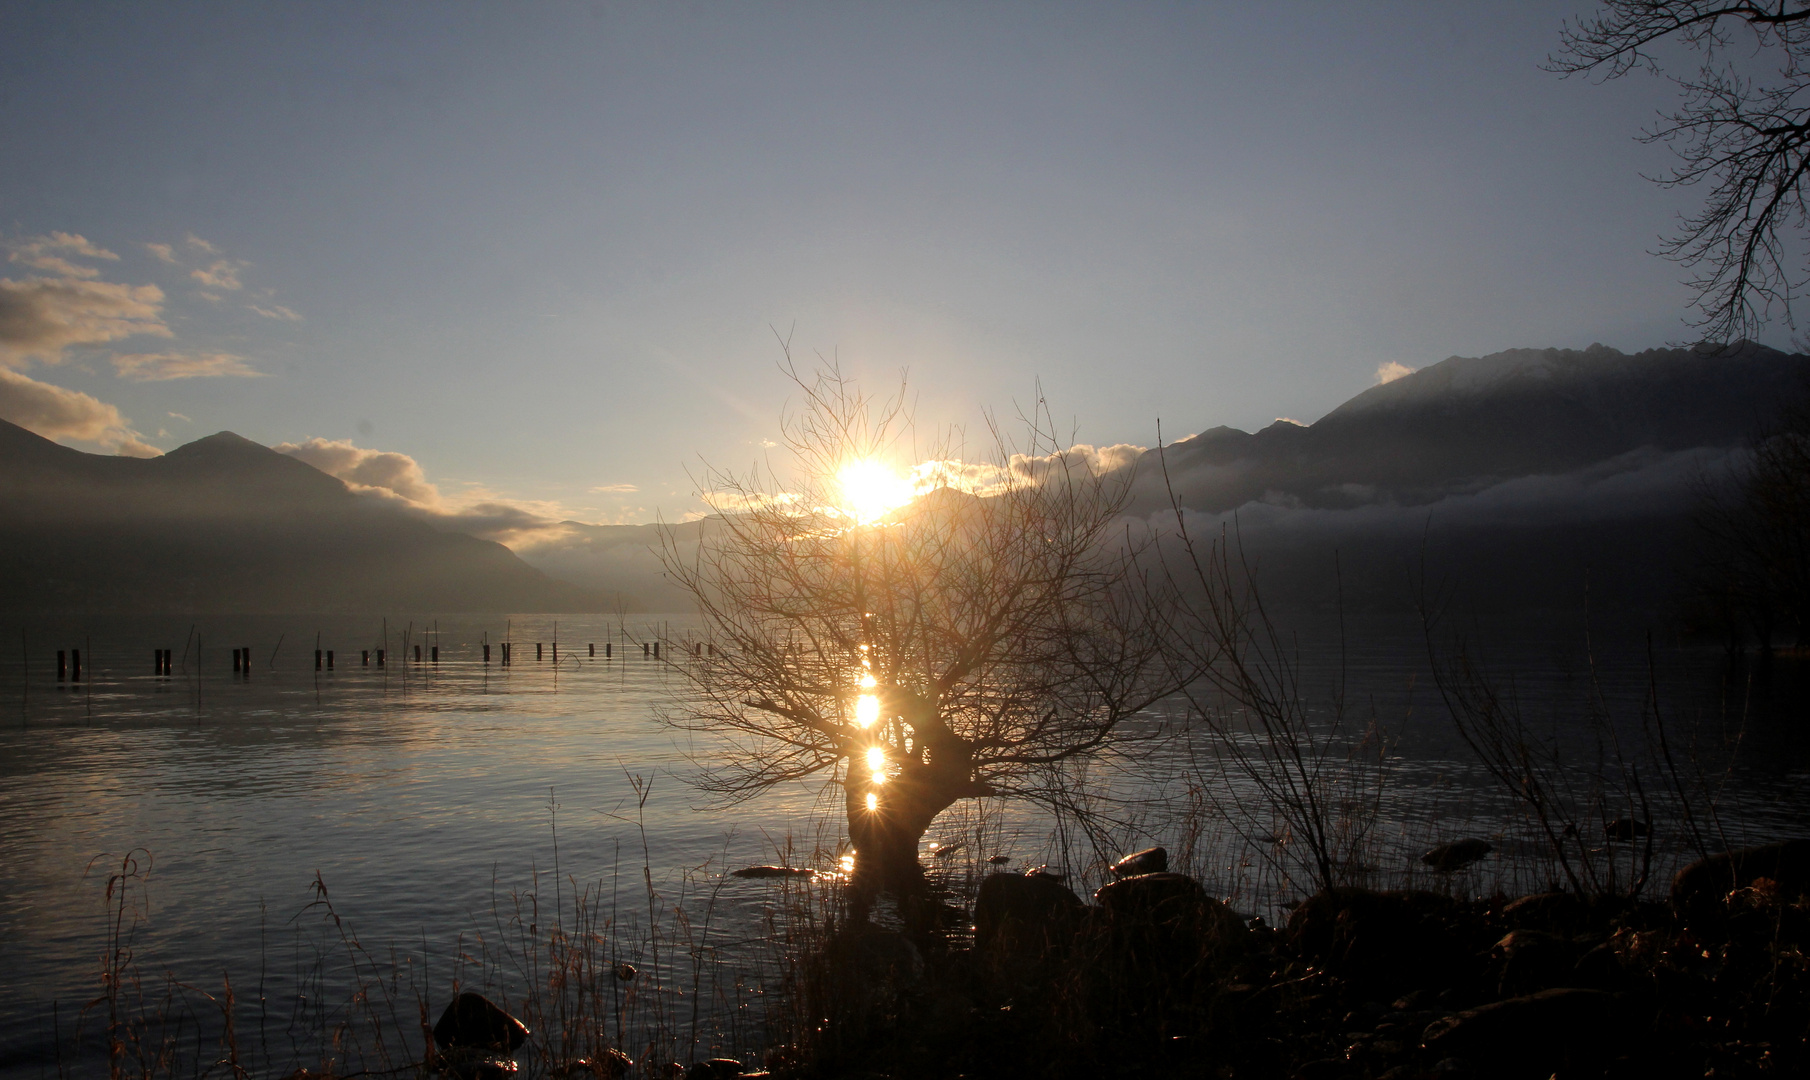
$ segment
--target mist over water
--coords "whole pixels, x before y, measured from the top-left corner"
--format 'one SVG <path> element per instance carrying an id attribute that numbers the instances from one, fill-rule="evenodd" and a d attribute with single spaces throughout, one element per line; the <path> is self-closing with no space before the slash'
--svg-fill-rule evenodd
<path id="1" fill-rule="evenodd" d="M 308 908 L 317 874 L 367 950 L 398 949 L 414 957 L 435 1006 L 452 985 L 452 958 L 478 936 L 495 935 L 513 892 L 565 890 L 596 881 L 627 910 L 644 909 L 643 859 L 661 896 L 683 904 L 720 885 L 712 940 L 755 978 L 769 882 L 721 878 L 729 868 L 776 861 L 788 836 L 804 864 L 821 837 L 820 869 L 832 866 L 840 803 L 814 784 L 779 788 L 732 808 L 715 807 L 682 779 L 725 747 L 659 724 L 656 712 L 686 690 L 681 673 L 642 655 L 641 643 L 663 638 L 664 658 L 684 663 L 682 642 L 700 639 L 696 620 L 676 616 L 460 618 L 409 622 L 374 617 L 133 618 L 27 629 L 0 666 L 0 940 L 10 943 L 0 999 L 0 1075 L 28 1076 L 43 1069 L 53 1004 L 63 1029 L 97 992 L 107 878 L 128 850 L 149 852 L 148 913 L 133 942 L 139 965 L 210 989 L 229 971 L 244 1001 L 255 981 L 270 1001 L 295 992 L 322 914 Z M 1786 661 L 1756 682 L 1752 668 L 1729 677 L 1718 649 L 1661 644 L 1650 668 L 1640 627 L 1587 629 L 1577 623 L 1497 628 L 1479 642 L 1537 727 L 1571 740 L 1579 756 L 1601 750 L 1579 721 L 1594 698 L 1622 732 L 1636 731 L 1655 685 L 1669 722 L 1724 734 L 1746 719 L 1727 815 L 1740 842 L 1790 835 L 1810 819 L 1810 737 L 1769 710 L 1800 676 Z M 1408 619 L 1336 622 L 1323 612 L 1283 623 L 1311 710 L 1327 717 L 1339 693 L 1354 731 L 1373 718 L 1393 734 L 1392 778 L 1374 851 L 1381 884 L 1401 883 L 1426 844 L 1471 835 L 1491 836 L 1500 854 L 1448 885 L 1467 892 L 1516 883 L 1521 849 L 1503 800 L 1457 740 L 1429 678 L 1425 639 Z M 1098 763 L 1090 778 L 1123 800 L 1117 844 L 1177 843 L 1175 815 L 1191 776 L 1215 799 L 1252 799 L 1251 791 L 1216 786 L 1202 739 L 1178 738 Z M 948 812 L 925 841 L 964 844 L 957 858 L 931 862 L 983 870 L 988 854 L 1066 867 L 1077 889 L 1092 889 L 1101 871 L 1087 842 L 1022 807 Z M 1281 899 L 1265 853 L 1223 828 L 1210 831 L 1192 866 L 1212 891 L 1274 919 Z M 55 683 L 55 650 L 83 649 L 84 682 Z M 156 648 L 174 650 L 173 677 L 152 675 Z M 250 675 L 232 673 L 231 650 L 250 647 Z M 315 672 L 316 633 L 336 668 Z M 639 812 L 632 776 L 652 783 Z M 514 643 L 514 663 L 500 663 L 504 636 Z M 1149 729 L 1179 717 L 1160 709 Z"/>

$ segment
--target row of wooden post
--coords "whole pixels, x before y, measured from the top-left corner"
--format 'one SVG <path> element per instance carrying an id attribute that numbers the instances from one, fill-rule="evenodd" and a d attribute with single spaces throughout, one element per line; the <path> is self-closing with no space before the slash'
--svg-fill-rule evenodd
<path id="1" fill-rule="evenodd" d="M 81 649 L 57 650 L 57 682 L 82 681 Z M 173 649 L 155 649 L 154 654 L 154 675 L 169 676 L 173 674 Z M 232 649 L 233 673 L 249 676 L 251 669 L 251 651 L 249 647 Z M 334 650 L 315 649 L 314 670 L 334 670 Z M 659 641 L 642 644 L 643 656 L 658 659 L 661 654 Z M 512 664 L 512 643 L 500 643 L 500 658 L 503 665 Z M 715 655 L 714 646 L 693 644 L 687 650 L 694 655 Z M 371 666 L 372 650 L 361 650 L 361 666 Z M 386 666 L 386 650 L 378 649 L 375 653 L 377 666 Z M 491 645 L 486 642 L 482 647 L 484 664 L 491 663 Z M 430 662 L 439 663 L 439 646 L 430 647 Z M 543 660 L 543 642 L 535 644 L 536 661 Z M 604 659 L 613 659 L 612 643 L 605 642 Z M 422 660 L 422 646 L 414 645 L 414 660 L 418 663 Z M 597 657 L 596 643 L 588 643 L 588 656 Z M 556 641 L 552 645 L 552 660 L 558 663 L 558 647 Z"/>

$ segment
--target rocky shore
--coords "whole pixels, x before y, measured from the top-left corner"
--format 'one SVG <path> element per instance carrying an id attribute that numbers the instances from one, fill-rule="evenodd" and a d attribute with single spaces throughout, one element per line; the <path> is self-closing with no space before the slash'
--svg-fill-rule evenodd
<path id="1" fill-rule="evenodd" d="M 919 950 L 898 935 L 855 927 L 838 935 L 817 1003 L 824 1023 L 798 1062 L 776 1054 L 774 1068 L 833 1077 L 1104 1076 L 1298 1077 L 1302 1079 L 1793 1076 L 1810 1070 L 1810 841 L 1792 841 L 1716 856 L 1679 873 L 1665 902 L 1557 893 L 1466 901 L 1432 892 L 1343 888 L 1316 894 L 1295 905 L 1282 928 L 1238 916 L 1191 878 L 1165 871 L 1160 849 L 1141 854 L 1087 904 L 1055 876 L 997 873 L 985 879 L 975 904 L 972 949 Z"/>
<path id="2" fill-rule="evenodd" d="M 833 930 L 788 986 L 801 1020 L 790 1041 L 754 1064 L 719 1058 L 686 1065 L 634 1059 L 618 1051 L 553 1067 L 562 1078 L 732 1080 L 739 1076 L 896 1080 L 925 1077 L 1184 1077 L 1355 1080 L 1801 1076 L 1810 1062 L 1810 839 L 1714 855 L 1679 872 L 1665 901 L 1557 893 L 1469 900 L 1422 890 L 1331 889 L 1293 904 L 1284 927 L 1239 915 L 1190 877 L 1170 872 L 1160 847 L 1126 857 L 1088 904 L 1054 872 L 994 873 L 983 879 L 971 912 L 973 936 L 910 935 L 864 923 Z M 438 1071 L 457 1080 L 500 1080 L 516 1070 L 511 1056 L 528 1032 L 481 998 L 468 994 L 453 1002 L 434 1031 Z M 944 905 L 942 915 L 965 929 L 970 912 Z"/>

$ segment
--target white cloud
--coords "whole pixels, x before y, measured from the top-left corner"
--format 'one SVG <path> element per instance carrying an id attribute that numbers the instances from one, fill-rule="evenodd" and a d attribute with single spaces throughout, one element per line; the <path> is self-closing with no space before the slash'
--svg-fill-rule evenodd
<path id="1" fill-rule="evenodd" d="M 172 245 L 160 243 L 145 243 L 145 247 L 154 257 L 167 264 L 177 264 L 178 260 L 175 255 Z"/>
<path id="2" fill-rule="evenodd" d="M 45 437 L 98 443 L 128 456 L 156 456 L 162 452 L 142 442 L 115 406 L 103 402 L 86 393 L 44 383 L 0 366 L 0 417 Z"/>
<path id="3" fill-rule="evenodd" d="M 1395 361 L 1388 361 L 1378 365 L 1375 374 L 1376 381 L 1379 385 L 1388 383 L 1415 373 L 1416 369 Z"/>
<path id="4" fill-rule="evenodd" d="M 175 412 L 168 412 L 167 416 L 171 418 L 183 421 L 183 422 L 192 423 L 191 418 L 183 414 Z"/>
<path id="5" fill-rule="evenodd" d="M 436 508 L 441 505 L 441 496 L 437 488 L 427 480 L 419 464 L 409 455 L 357 447 L 349 440 L 331 440 L 315 437 L 300 443 L 285 443 L 272 447 L 277 451 L 297 458 L 328 474 L 359 487 L 384 491 L 413 503 Z"/>
<path id="6" fill-rule="evenodd" d="M 241 272 L 248 264 L 238 260 L 219 259 L 212 262 L 206 267 L 192 270 L 188 276 L 206 288 L 235 291 L 242 287 Z"/>
<path id="7" fill-rule="evenodd" d="M 153 285 L 135 286 L 65 277 L 53 279 L 31 278 L 21 281 L 0 278 L 0 365 L 16 366 L 33 357 L 48 363 L 60 362 L 64 350 L 73 346 L 101 344 L 136 335 L 173 336 L 162 320 L 163 292 Z"/>
<path id="8" fill-rule="evenodd" d="M 638 486 L 630 483 L 619 483 L 588 488 L 589 493 L 632 493 L 640 491 Z"/>
<path id="9" fill-rule="evenodd" d="M 219 249 L 214 245 L 192 233 L 188 233 L 185 238 L 185 242 L 189 247 L 206 254 L 219 254 Z"/>
<path id="10" fill-rule="evenodd" d="M 251 368 L 244 357 L 224 353 L 197 354 L 161 353 L 114 355 L 112 362 L 119 376 L 135 381 L 165 381 L 195 378 L 230 377 L 264 377 L 264 373 Z"/>
<path id="11" fill-rule="evenodd" d="M 315 437 L 299 443 L 284 443 L 273 447 L 347 483 L 355 492 L 396 505 L 442 529 L 461 532 L 515 546 L 534 543 L 563 529 L 559 522 L 570 515 L 556 503 L 504 499 L 480 487 L 455 500 L 446 499 L 411 455 L 358 447 L 349 440 L 331 440 Z"/>
<path id="12" fill-rule="evenodd" d="M 9 261 L 64 277 L 81 278 L 98 277 L 99 269 L 70 262 L 66 256 L 117 261 L 118 255 L 94 244 L 82 236 L 59 231 L 42 236 L 33 237 L 10 245 Z"/>
<path id="13" fill-rule="evenodd" d="M 287 321 L 301 321 L 303 317 L 292 309 L 282 305 L 272 305 L 268 307 L 253 304 L 247 305 L 249 310 L 263 317 Z"/>

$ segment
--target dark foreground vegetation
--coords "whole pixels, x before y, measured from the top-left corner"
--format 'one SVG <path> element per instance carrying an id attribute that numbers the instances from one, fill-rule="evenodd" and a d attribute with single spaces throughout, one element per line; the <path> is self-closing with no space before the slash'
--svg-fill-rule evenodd
<path id="1" fill-rule="evenodd" d="M 1090 905 L 1049 877 L 997 874 L 981 885 L 973 947 L 917 952 L 871 928 L 838 933 L 810 994 L 827 1022 L 802 1043 L 801 1075 L 831 1076 L 1531 1077 L 1803 1075 L 1810 1032 L 1810 841 L 1795 841 L 1694 865 L 1678 875 L 1669 902 L 1555 893 L 1466 901 L 1430 891 L 1340 888 L 1317 893 L 1294 907 L 1285 927 L 1241 918 L 1189 877 L 1162 872 L 1125 877 L 1102 888 Z"/>

